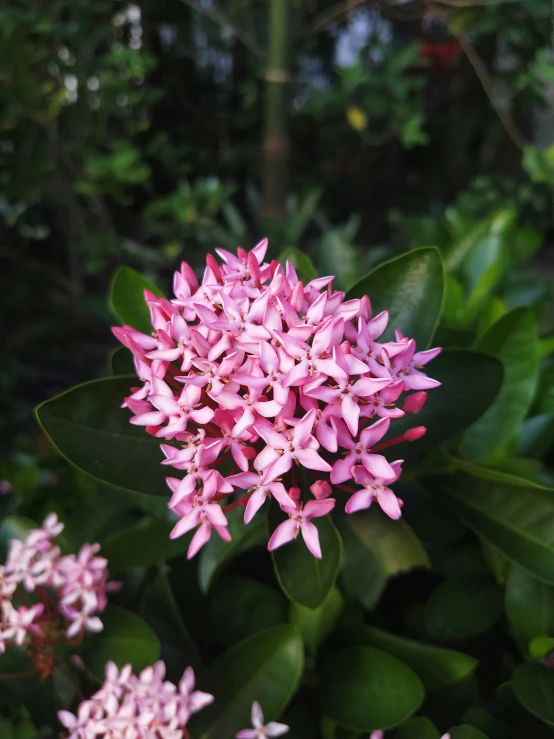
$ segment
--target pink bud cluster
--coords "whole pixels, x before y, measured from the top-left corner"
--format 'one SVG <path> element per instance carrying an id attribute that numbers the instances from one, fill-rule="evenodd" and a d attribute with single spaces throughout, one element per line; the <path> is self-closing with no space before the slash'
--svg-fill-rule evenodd
<path id="1" fill-rule="evenodd" d="M 58 520 L 55 514 L 50 514 L 43 522 L 42 528 L 31 530 L 23 540 L 11 539 L 6 563 L 0 566 L 0 654 L 5 651 L 7 645 L 17 644 L 21 646 L 50 647 L 59 639 L 70 639 L 82 636 L 85 630 L 98 631 L 102 630 L 102 623 L 97 614 L 103 611 L 107 603 L 106 592 L 114 588 L 117 584 L 107 582 L 107 562 L 104 558 L 95 556 L 100 548 L 98 544 L 84 544 L 78 554 L 62 555 L 59 547 L 54 544 L 55 537 L 61 533 L 64 527 Z"/>
<path id="2" fill-rule="evenodd" d="M 133 674 L 131 664 L 119 670 L 113 662 L 107 662 L 105 683 L 90 699 L 81 702 L 76 715 L 64 710 L 57 714 L 64 727 L 69 730 L 68 739 L 94 739 L 101 737 L 105 739 L 188 739 L 186 727 L 191 715 L 213 702 L 213 695 L 194 690 L 195 677 L 192 668 L 187 668 L 177 686 L 165 679 L 165 664 L 161 660 L 153 666 L 145 668 L 138 676 Z"/>
<path id="3" fill-rule="evenodd" d="M 378 342 L 389 321 L 386 310 L 373 317 L 369 298 L 346 300 L 343 292 L 332 291 L 332 276 L 301 283 L 291 263 L 263 262 L 268 244 L 264 240 L 248 253 L 239 248 L 236 255 L 217 249 L 222 266 L 209 254 L 201 285 L 187 262 L 174 277 L 174 298 L 167 300 L 146 291 L 145 298 L 150 309 L 153 333 L 148 336 L 127 325 L 112 331 L 134 355 L 136 370 L 143 383 L 124 403 L 134 414 L 130 421 L 165 442 L 161 446 L 167 464 L 184 473 L 184 477 L 166 479 L 173 494 L 168 506 L 180 517 L 171 536 L 178 537 L 196 528 L 188 553 L 192 557 L 209 539 L 214 528 L 225 541 L 230 539 L 223 501 L 245 506 L 245 523 L 249 523 L 267 498 L 273 497 L 289 517 L 270 538 L 269 549 L 277 548 L 301 533 L 312 554 L 321 557 L 317 529 L 310 519 L 328 514 L 336 503 L 328 483 L 351 494 L 345 505 L 348 514 L 368 507 L 376 501 L 391 518 L 401 517 L 401 503 L 388 486 L 400 476 L 402 459 L 390 462 L 379 451 L 400 441 L 413 440 L 425 433 L 423 426 L 414 428 L 397 438 L 383 441 L 393 419 L 421 410 L 426 398 L 425 390 L 441 384 L 425 375 L 422 367 L 440 353 L 440 348 L 416 352 L 415 341 L 397 332 L 395 341 Z M 307 469 L 314 498 L 304 506 L 298 494 L 300 468 Z M 234 461 L 235 471 L 219 467 L 228 459 Z M 405 391 L 413 391 L 399 408 L 398 400 Z"/>

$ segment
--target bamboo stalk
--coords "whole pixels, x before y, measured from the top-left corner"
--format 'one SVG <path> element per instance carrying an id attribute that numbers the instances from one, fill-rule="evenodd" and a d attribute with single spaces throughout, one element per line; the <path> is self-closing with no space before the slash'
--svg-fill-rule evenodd
<path id="1" fill-rule="evenodd" d="M 263 156 L 262 169 L 263 192 L 262 207 L 262 217 L 272 220 L 281 220 L 285 214 L 285 202 L 288 189 L 289 161 L 288 114 L 290 76 L 289 72 L 290 44 L 290 0 L 270 0 L 269 37 L 268 63 L 265 75 L 265 130 L 262 151 Z"/>

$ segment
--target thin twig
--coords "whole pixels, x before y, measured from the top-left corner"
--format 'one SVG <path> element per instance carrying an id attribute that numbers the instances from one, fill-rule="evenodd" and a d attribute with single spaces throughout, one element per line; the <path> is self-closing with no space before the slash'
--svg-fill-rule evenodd
<path id="1" fill-rule="evenodd" d="M 515 145 L 522 151 L 527 145 L 526 141 L 509 113 L 498 99 L 493 88 L 493 81 L 484 63 L 469 41 L 462 34 L 455 30 L 452 24 L 445 18 L 441 16 L 441 19 L 458 42 L 465 55 L 472 66 L 490 102 L 507 133 Z"/>
<path id="2" fill-rule="evenodd" d="M 246 30 L 238 26 L 225 15 L 219 11 L 213 8 L 204 7 L 201 3 L 196 0 L 180 0 L 187 6 L 205 16 L 224 29 L 230 32 L 239 40 L 255 55 L 260 58 L 265 58 L 265 50 Z"/>
<path id="3" fill-rule="evenodd" d="M 449 0 L 432 0 L 437 4 L 460 8 L 469 8 L 479 6 L 484 6 L 504 4 L 519 2 L 523 0 Z"/>
<path id="4" fill-rule="evenodd" d="M 347 15 L 349 12 L 370 2 L 370 0 L 346 0 L 346 1 L 330 8 L 330 9 L 319 14 L 307 30 L 305 35 L 312 35 L 324 30 L 331 25 L 340 20 L 343 15 Z"/>
<path id="5" fill-rule="evenodd" d="M 347 1 L 336 5 L 318 15 L 309 27 L 305 31 L 303 35 L 308 36 L 317 34 L 338 23 L 353 10 L 362 8 L 367 5 L 373 5 L 377 6 L 387 15 L 401 21 L 406 20 L 406 21 L 415 19 L 421 16 L 421 10 L 419 7 L 415 13 L 385 0 L 347 0 Z"/>

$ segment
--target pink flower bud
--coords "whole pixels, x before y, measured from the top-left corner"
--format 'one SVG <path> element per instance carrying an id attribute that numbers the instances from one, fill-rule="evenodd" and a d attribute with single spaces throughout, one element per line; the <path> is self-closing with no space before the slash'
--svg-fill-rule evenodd
<path id="1" fill-rule="evenodd" d="M 404 437 L 406 441 L 414 441 L 420 438 L 426 434 L 427 430 L 425 426 L 418 426 L 420 427 L 415 427 L 405 432 Z"/>
<path id="2" fill-rule="evenodd" d="M 291 498 L 296 501 L 300 500 L 301 493 L 301 489 L 298 487 L 291 487 L 288 493 Z"/>
<path id="3" fill-rule="evenodd" d="M 310 490 L 314 496 L 317 500 L 321 500 L 328 497 L 331 493 L 332 489 L 330 485 L 327 481 L 322 480 L 318 480 L 310 486 Z"/>
<path id="4" fill-rule="evenodd" d="M 427 396 L 427 392 L 419 392 L 413 393 L 407 397 L 404 403 L 403 408 L 404 412 L 415 414 L 420 412 L 426 402 Z"/>

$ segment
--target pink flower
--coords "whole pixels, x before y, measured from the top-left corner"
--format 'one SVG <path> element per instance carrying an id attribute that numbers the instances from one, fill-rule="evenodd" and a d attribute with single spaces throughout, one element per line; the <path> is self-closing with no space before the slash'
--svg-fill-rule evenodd
<path id="1" fill-rule="evenodd" d="M 303 508 L 300 503 L 293 506 L 283 506 L 282 510 L 289 514 L 289 519 L 279 524 L 271 536 L 268 547 L 270 551 L 274 550 L 295 539 L 300 532 L 310 552 L 319 559 L 322 557 L 317 527 L 311 522 L 312 518 L 320 517 L 328 514 L 334 508 L 335 500 L 330 498 L 323 500 L 309 501 Z"/>
<path id="2" fill-rule="evenodd" d="M 334 463 L 331 475 L 331 482 L 340 483 L 352 478 L 355 466 L 360 463 L 372 474 L 376 477 L 393 479 L 395 474 L 393 468 L 382 455 L 372 453 L 372 448 L 381 440 L 388 430 L 390 423 L 389 418 L 382 418 L 371 426 L 366 428 L 361 432 L 359 442 L 355 442 L 346 434 L 342 434 L 342 444 L 350 450 L 345 458 Z"/>
<path id="3" fill-rule="evenodd" d="M 320 457 L 316 450 L 320 445 L 311 434 L 315 418 L 315 411 L 311 410 L 288 433 L 278 433 L 269 426 L 260 424 L 255 427 L 256 432 L 263 438 L 267 445 L 256 458 L 254 465 L 256 469 L 264 471 L 264 482 L 272 481 L 289 471 L 295 461 L 309 469 L 324 471 L 331 471 L 331 466 Z"/>
<path id="4" fill-rule="evenodd" d="M 362 489 L 354 493 L 346 503 L 345 511 L 350 514 L 370 507 L 373 501 L 377 501 L 382 510 L 391 518 L 396 520 L 401 517 L 401 507 L 397 496 L 386 486 L 397 480 L 401 473 L 402 459 L 391 464 L 394 474 L 389 477 L 381 478 L 375 477 L 362 467 L 354 467 L 354 478 L 357 483 L 363 485 Z"/>
<path id="5" fill-rule="evenodd" d="M 263 722 L 264 720 L 262 710 L 258 702 L 253 702 L 251 717 L 253 729 L 246 729 L 239 731 L 236 735 L 236 739 L 266 739 L 269 737 L 277 737 L 288 733 L 289 729 L 287 725 L 276 722 L 270 722 L 265 726 Z"/>
<path id="6" fill-rule="evenodd" d="M 71 639 L 83 635 L 85 631 L 99 632 L 104 626 L 98 615 L 105 609 L 107 602 L 107 592 L 116 588 L 118 584 L 107 582 L 107 560 L 97 556 L 99 545 L 84 544 L 77 554 L 62 555 L 60 550 L 52 541 L 65 528 L 58 520 L 55 514 L 49 514 L 40 529 L 30 530 L 24 540 L 10 540 L 7 562 L 0 566 L 0 654 L 10 645 L 26 646 L 33 643 L 40 652 L 40 641 L 46 631 L 59 629 L 60 624 L 64 625 L 66 638 Z M 39 602 L 28 607 L 28 599 L 23 591 L 34 592 Z M 44 588 L 50 593 L 45 601 Z"/>
<path id="7" fill-rule="evenodd" d="M 169 300 L 144 292 L 152 322 L 152 334 L 143 334 L 128 326 L 114 329 L 114 334 L 133 354 L 141 384 L 123 402 L 133 414 L 130 422 L 163 441 L 164 463 L 180 470 L 182 479 L 167 477 L 167 483 L 173 494 L 168 506 L 179 518 L 172 535 L 178 536 L 197 528 L 188 552 L 190 557 L 208 541 L 214 528 L 223 539 L 229 539 L 225 513 L 232 507 L 245 506 L 245 524 L 249 523 L 268 497 L 273 497 L 283 511 L 306 496 L 310 486 L 316 500 L 327 498 L 329 481 L 337 486 L 337 495 L 350 491 L 349 510 L 377 499 L 396 516 L 398 511 L 385 487 L 396 473 L 383 450 L 399 442 L 417 439 L 424 427 L 409 429 L 401 436 L 384 437 L 396 418 L 422 410 L 427 390 L 439 384 L 422 370 L 441 350 L 416 351 L 415 341 L 397 332 L 395 341 L 379 341 L 389 321 L 386 310 L 373 317 L 369 297 L 346 301 L 344 293 L 333 290 L 330 275 L 302 284 L 292 264 L 264 263 L 267 246 L 265 239 L 249 252 L 216 250 L 223 264 L 209 254 L 201 283 L 185 262 L 174 276 L 174 297 Z M 378 499 L 371 496 L 367 483 L 360 492 L 347 486 L 363 468 L 380 488 Z M 401 394 L 415 389 L 402 406 Z M 301 479 L 303 491 L 296 492 Z"/>
<path id="8" fill-rule="evenodd" d="M 104 684 L 90 699 L 82 702 L 75 715 L 67 711 L 59 711 L 58 716 L 63 726 L 70 730 L 69 739 L 92 739 L 98 736 L 139 738 L 144 737 L 164 737 L 168 739 L 182 739 L 185 728 L 191 715 L 201 710 L 213 701 L 213 696 L 194 689 L 195 678 L 192 668 L 187 668 L 177 686 L 165 680 L 165 664 L 159 660 L 155 665 L 146 668 L 137 676 L 132 673 L 131 665 L 126 665 L 120 672 L 113 662 L 108 662 L 106 666 L 106 678 Z"/>

